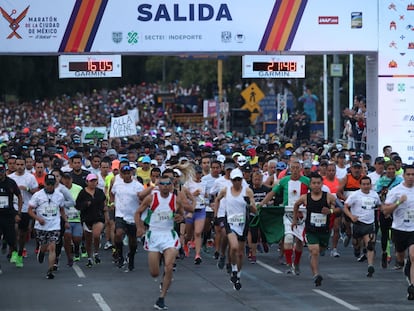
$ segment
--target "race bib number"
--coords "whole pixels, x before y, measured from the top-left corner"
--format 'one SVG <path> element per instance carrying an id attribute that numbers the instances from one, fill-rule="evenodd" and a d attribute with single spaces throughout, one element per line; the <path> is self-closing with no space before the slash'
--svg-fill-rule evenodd
<path id="1" fill-rule="evenodd" d="M 228 222 L 229 224 L 241 226 L 244 225 L 245 221 L 245 215 L 243 214 L 235 214 L 228 218 Z"/>
<path id="2" fill-rule="evenodd" d="M 45 207 L 44 212 L 42 215 L 42 216 L 47 217 L 52 217 L 57 216 L 58 210 L 57 206 L 49 205 Z"/>
<path id="3" fill-rule="evenodd" d="M 310 224 L 315 227 L 322 227 L 326 225 L 327 220 L 327 216 L 323 214 L 317 213 L 311 213 L 310 218 Z"/>
<path id="4" fill-rule="evenodd" d="M 171 212 L 169 211 L 162 211 L 164 212 L 160 212 L 155 215 L 157 221 L 167 221 L 171 219 L 172 217 Z"/>
<path id="5" fill-rule="evenodd" d="M 362 209 L 370 210 L 375 209 L 376 205 L 375 203 L 375 199 L 371 198 L 364 198 L 362 201 Z"/>
<path id="6" fill-rule="evenodd" d="M 8 198 L 9 197 L 4 196 L 0 196 L 0 209 L 7 208 L 9 207 Z"/>
<path id="7" fill-rule="evenodd" d="M 404 222 L 414 222 L 414 211 L 412 210 L 406 210 L 404 214 Z"/>

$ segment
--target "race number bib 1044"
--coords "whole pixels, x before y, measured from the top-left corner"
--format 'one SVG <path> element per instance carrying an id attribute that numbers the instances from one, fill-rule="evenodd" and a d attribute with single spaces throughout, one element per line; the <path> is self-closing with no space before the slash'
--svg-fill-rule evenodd
<path id="1" fill-rule="evenodd" d="M 322 227 L 326 225 L 327 220 L 327 216 L 323 214 L 317 213 L 311 213 L 310 218 L 310 224 L 315 227 Z"/>

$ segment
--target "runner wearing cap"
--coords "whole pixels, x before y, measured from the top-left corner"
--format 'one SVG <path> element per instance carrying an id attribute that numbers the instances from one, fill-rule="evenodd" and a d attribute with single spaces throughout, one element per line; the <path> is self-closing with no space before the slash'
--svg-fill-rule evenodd
<path id="1" fill-rule="evenodd" d="M 98 265 L 101 261 L 98 251 L 100 243 L 100 236 L 104 226 L 106 208 L 105 203 L 106 197 L 103 191 L 97 187 L 98 177 L 94 174 L 88 174 L 85 179 L 87 186 L 83 189 L 82 189 L 77 198 L 75 208 L 81 211 L 80 217 L 83 225 L 85 241 L 85 245 L 88 256 L 88 261 L 86 265 L 88 268 L 92 267 L 94 263 Z"/>
<path id="2" fill-rule="evenodd" d="M 45 254 L 48 250 L 48 271 L 45 278 L 54 279 L 53 268 L 56 258 L 55 248 L 60 236 L 61 222 L 61 216 L 65 222 L 65 228 L 68 228 L 67 218 L 64 207 L 64 197 L 60 191 L 55 191 L 55 186 L 57 181 L 55 175 L 50 174 L 45 177 L 45 188 L 42 190 L 35 193 L 32 197 L 29 202 L 28 212 L 31 217 L 35 219 L 35 223 L 34 227 L 36 234 L 36 238 L 40 245 L 40 248 L 37 256 L 39 263 L 43 263 Z"/>
<path id="3" fill-rule="evenodd" d="M 243 174 L 240 169 L 233 169 L 230 174 L 231 185 L 222 189 L 215 200 L 215 204 L 218 206 L 221 200 L 225 198 L 225 214 L 224 227 L 227 235 L 229 246 L 229 254 L 231 266 L 231 281 L 233 284 L 235 290 L 240 290 L 242 286 L 240 280 L 244 254 L 245 252 L 245 244 L 247 236 L 249 212 L 255 213 L 256 211 L 253 192 L 248 186 L 243 186 Z"/>
<path id="4" fill-rule="evenodd" d="M 151 276 L 155 278 L 160 275 L 160 263 L 161 257 L 163 257 L 164 267 L 164 273 L 162 278 L 161 293 L 153 307 L 159 310 L 166 310 L 165 297 L 172 281 L 174 263 L 180 247 L 180 242 L 178 233 L 174 229 L 174 222 L 182 221 L 184 210 L 180 199 L 173 193 L 173 185 L 171 180 L 168 176 L 163 176 L 159 179 L 158 190 L 154 190 L 151 194 L 144 198 L 135 214 L 135 219 L 137 236 L 142 236 L 145 232 L 144 222 L 142 219 L 143 214 L 147 211 L 147 216 L 145 222 L 148 226 L 145 239 L 144 248 L 148 253 L 148 265 Z"/>
<path id="5" fill-rule="evenodd" d="M 272 191 L 267 194 L 260 204 L 262 206 L 267 204 L 275 195 L 278 197 L 283 197 L 283 206 L 291 208 L 303 193 L 304 194 L 308 192 L 309 182 L 309 178 L 301 175 L 301 164 L 299 160 L 296 156 L 292 156 L 290 159 L 289 167 L 291 174 L 280 179 L 279 184 L 273 187 Z M 300 261 L 303 248 L 304 237 L 303 233 L 305 224 L 304 214 L 298 212 L 298 221 L 296 218 L 296 226 L 292 228 L 293 211 L 286 211 L 283 217 L 284 229 L 284 243 L 283 247 L 287 266 L 288 266 L 286 273 L 300 275 Z M 292 262 L 293 251 L 294 253 L 294 262 Z"/>
<path id="6" fill-rule="evenodd" d="M 133 177 L 135 173 L 135 169 L 127 164 L 121 167 L 120 171 L 121 180 L 114 183 L 110 193 L 111 199 L 115 204 L 115 248 L 118 268 L 122 268 L 124 265 L 123 240 L 126 234 L 128 238 L 129 251 L 127 255 L 127 261 L 128 265 L 126 271 L 134 271 L 134 260 L 137 247 L 137 238 L 136 227 L 134 217 L 141 200 L 150 193 L 154 188 L 154 186 L 148 186 L 145 190 L 144 186 Z"/>

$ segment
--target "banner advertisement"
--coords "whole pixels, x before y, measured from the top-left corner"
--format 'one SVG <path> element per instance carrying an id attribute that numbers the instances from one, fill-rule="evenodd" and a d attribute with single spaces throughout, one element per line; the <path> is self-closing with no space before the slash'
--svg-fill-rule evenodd
<path id="1" fill-rule="evenodd" d="M 377 27 L 378 27 L 377 1 L 343 0 L 320 0 L 316 1 L 302 0 L 261 0 L 259 6 L 257 2 L 242 0 L 210 0 L 206 1 L 184 0 L 175 2 L 158 0 L 145 2 L 132 0 L 115 1 L 105 0 L 72 0 L 60 1 L 58 6 L 54 0 L 0 0 L 0 53 L 164 53 L 215 52 L 219 53 L 240 52 L 304 51 L 309 52 L 342 51 L 378 51 L 378 45 Z"/>

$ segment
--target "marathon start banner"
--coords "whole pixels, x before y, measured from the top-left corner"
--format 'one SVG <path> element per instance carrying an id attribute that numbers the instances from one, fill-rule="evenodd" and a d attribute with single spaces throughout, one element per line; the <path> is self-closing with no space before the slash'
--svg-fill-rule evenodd
<path id="1" fill-rule="evenodd" d="M 19 53 L 122 53 L 181 53 L 202 52 L 229 53 L 234 52 L 245 53 L 281 51 L 310 52 L 339 51 L 343 52 L 356 51 L 366 52 L 378 50 L 378 1 L 342 0 L 319 0 L 315 1 L 303 0 L 262 0 L 258 1 L 236 0 L 173 1 L 99 0 L 71 0 L 59 1 L 58 6 L 55 0 L 0 0 L 0 54 Z"/>

